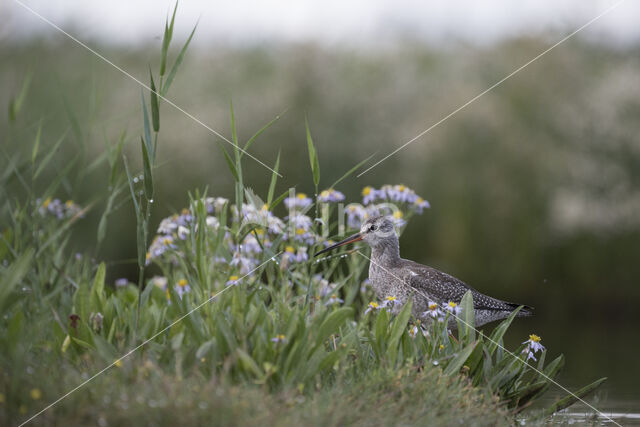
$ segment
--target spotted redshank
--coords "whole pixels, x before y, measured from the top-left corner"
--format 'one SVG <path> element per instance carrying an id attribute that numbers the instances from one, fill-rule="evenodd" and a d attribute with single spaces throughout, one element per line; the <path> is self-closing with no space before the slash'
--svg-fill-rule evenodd
<path id="1" fill-rule="evenodd" d="M 413 300 L 413 315 L 428 323 L 433 319 L 429 314 L 435 302 L 440 306 L 450 303 L 459 304 L 466 291 L 472 291 L 476 326 L 508 317 L 519 305 L 501 300 L 482 294 L 458 279 L 434 268 L 401 258 L 399 250 L 399 240 L 392 219 L 384 216 L 376 216 L 365 220 L 359 232 L 317 253 L 316 256 L 346 244 L 364 240 L 372 249 L 369 270 L 369 279 L 376 296 L 383 301 L 390 299 L 405 302 L 410 298 Z M 521 317 L 532 315 L 532 307 L 524 306 L 516 316 Z M 451 323 L 455 328 L 455 319 Z"/>

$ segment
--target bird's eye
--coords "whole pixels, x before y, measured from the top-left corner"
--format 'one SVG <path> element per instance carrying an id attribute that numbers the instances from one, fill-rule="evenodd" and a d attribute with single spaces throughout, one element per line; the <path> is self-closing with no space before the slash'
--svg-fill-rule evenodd
<path id="1" fill-rule="evenodd" d="M 369 227 L 369 231 L 375 231 L 377 228 L 378 227 L 374 224 Z"/>

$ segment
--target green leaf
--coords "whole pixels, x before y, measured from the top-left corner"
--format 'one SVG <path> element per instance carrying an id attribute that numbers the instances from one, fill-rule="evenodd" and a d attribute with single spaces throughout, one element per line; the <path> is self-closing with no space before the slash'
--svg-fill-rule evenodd
<path id="1" fill-rule="evenodd" d="M 488 350 L 490 355 L 492 355 L 498 346 L 507 330 L 516 316 L 521 309 L 522 305 L 514 310 L 511 314 L 496 327 L 493 332 L 489 338 L 489 342 L 487 345 Z"/>
<path id="2" fill-rule="evenodd" d="M 588 395 L 595 391 L 599 386 L 608 379 L 604 377 L 588 385 L 573 393 L 573 395 L 569 395 L 557 401 L 549 407 L 545 409 L 544 416 L 547 417 L 570 406 L 576 402 L 580 399 L 584 399 Z"/>
<path id="3" fill-rule="evenodd" d="M 38 153 L 40 142 L 41 133 L 42 127 L 42 121 L 40 121 L 38 128 L 38 129 L 34 143 L 32 150 L 31 162 L 34 163 Z"/>
<path id="4" fill-rule="evenodd" d="M 142 155 L 143 159 L 144 183 L 145 195 L 148 201 L 153 200 L 154 190 L 152 168 L 152 161 L 148 152 L 147 147 L 143 139 L 141 138 Z"/>
<path id="5" fill-rule="evenodd" d="M 329 188 L 336 188 L 334 187 L 352 174 L 358 169 L 372 158 L 375 154 L 375 153 L 360 162 L 350 169 L 342 176 L 332 184 Z"/>
<path id="6" fill-rule="evenodd" d="M 49 149 L 47 154 L 40 162 L 34 174 L 33 178 L 36 179 L 44 170 L 53 157 L 58 151 L 61 144 L 64 140 L 68 132 L 68 128 L 60 137 L 56 142 L 53 147 Z"/>
<path id="7" fill-rule="evenodd" d="M 403 333 L 407 330 L 407 326 L 412 312 L 412 301 L 408 300 L 404 305 L 402 309 L 395 319 L 392 324 L 391 329 L 388 347 L 387 347 L 391 361 L 391 363 L 395 363 L 396 358 L 398 351 L 398 344 Z"/>
<path id="8" fill-rule="evenodd" d="M 288 196 L 289 192 L 289 190 L 286 190 L 278 196 L 269 206 L 269 209 L 272 210 L 279 204 Z"/>
<path id="9" fill-rule="evenodd" d="M 280 160 L 280 151 L 279 149 L 277 157 L 276 162 L 273 169 L 271 180 L 269 187 L 267 199 L 267 205 L 268 205 L 270 209 L 274 193 L 278 175 L 279 164 Z"/>
<path id="10" fill-rule="evenodd" d="M 143 122 L 144 134 L 143 141 L 146 147 L 151 159 L 152 159 L 151 164 L 153 164 L 153 160 L 154 156 L 152 142 L 151 137 L 150 126 L 146 104 L 143 94 L 141 89 L 141 97 L 143 112 Z"/>
<path id="11" fill-rule="evenodd" d="M 152 123 L 154 132 L 159 132 L 159 111 L 158 98 L 156 89 L 151 68 L 149 68 L 151 93 L 150 91 L 150 100 L 152 116 Z"/>
<path id="12" fill-rule="evenodd" d="M 234 179 L 237 182 L 239 178 L 238 173 L 236 169 L 235 164 L 233 160 L 227 152 L 223 145 L 218 141 L 217 141 L 223 153 L 226 162 L 228 167 L 231 172 Z"/>
<path id="13" fill-rule="evenodd" d="M 22 253 L 19 258 L 10 265 L 7 269 L 1 270 L 2 271 L 0 291 L 0 312 L 5 313 L 5 303 L 16 285 L 20 283 L 30 267 L 34 253 L 33 249 L 29 248 Z"/>
<path id="14" fill-rule="evenodd" d="M 255 141 L 257 138 L 259 136 L 281 118 L 281 114 L 279 114 L 273 119 L 256 132 L 247 142 L 244 147 L 244 151 L 248 151 L 248 150 Z"/>
<path id="15" fill-rule="evenodd" d="M 461 350 L 449 363 L 442 373 L 445 375 L 454 375 L 458 373 L 475 348 L 477 342 L 473 342 Z"/>
<path id="16" fill-rule="evenodd" d="M 165 21 L 165 28 L 163 38 L 161 53 L 160 76 L 164 76 L 166 69 L 166 62 L 168 50 L 172 38 L 176 12 L 178 6 L 178 2 L 176 2 L 172 16 L 170 24 Z"/>
<path id="17" fill-rule="evenodd" d="M 458 324 L 460 333 L 460 341 L 464 344 L 468 344 L 475 341 L 475 317 L 472 293 L 469 289 L 464 295 L 460 303 L 461 309 L 461 313 L 458 320 Z"/>
<path id="18" fill-rule="evenodd" d="M 23 103 L 28 91 L 31 81 L 32 76 L 32 72 L 29 72 L 26 76 L 23 82 L 19 93 L 17 97 L 10 100 L 9 107 L 9 122 L 11 123 L 15 122 L 17 115 L 21 109 Z"/>
<path id="19" fill-rule="evenodd" d="M 180 52 L 167 77 L 167 79 L 163 86 L 161 90 L 161 95 L 164 96 L 167 92 L 174 79 L 177 72 L 184 58 L 184 56 L 189 45 L 196 30 L 198 24 L 196 24 L 186 42 Z M 173 20 L 171 24 L 173 26 Z"/>
<path id="20" fill-rule="evenodd" d="M 103 302 L 105 298 L 104 287 L 105 281 L 106 267 L 103 261 L 99 266 L 92 286 L 90 299 L 92 311 L 96 312 L 100 310 Z"/>
<path id="21" fill-rule="evenodd" d="M 335 310 L 323 321 L 318 330 L 318 333 L 316 337 L 316 344 L 318 345 L 324 342 L 330 335 L 338 332 L 340 327 L 345 323 L 347 319 L 353 316 L 354 309 L 350 307 L 342 307 Z"/>
<path id="22" fill-rule="evenodd" d="M 314 185 L 317 187 L 319 183 L 320 177 L 320 170 L 319 163 L 316 151 L 313 142 L 307 120 L 305 117 L 306 136 L 307 138 L 307 143 L 309 158 L 313 176 Z"/>
<path id="23" fill-rule="evenodd" d="M 239 360 L 244 369 L 249 371 L 253 373 L 256 377 L 261 378 L 264 374 L 256 363 L 250 355 L 240 348 L 237 348 L 236 351 Z"/>

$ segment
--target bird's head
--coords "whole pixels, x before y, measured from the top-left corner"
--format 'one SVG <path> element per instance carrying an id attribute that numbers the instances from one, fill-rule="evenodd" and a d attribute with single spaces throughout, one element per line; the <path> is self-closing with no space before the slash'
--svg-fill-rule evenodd
<path id="1" fill-rule="evenodd" d="M 341 246 L 363 240 L 372 247 L 376 247 L 381 243 L 390 240 L 397 240 L 397 236 L 393 222 L 388 216 L 375 216 L 370 218 L 369 218 L 363 223 L 359 232 L 335 244 L 316 253 L 315 256 L 317 256 Z"/>

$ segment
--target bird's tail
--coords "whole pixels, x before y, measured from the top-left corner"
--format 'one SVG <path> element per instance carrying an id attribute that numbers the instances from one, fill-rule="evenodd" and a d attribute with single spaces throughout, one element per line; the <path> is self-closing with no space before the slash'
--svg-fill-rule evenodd
<path id="1" fill-rule="evenodd" d="M 514 311 L 516 309 L 519 307 L 522 307 L 519 312 L 518 311 L 517 317 L 529 317 L 534 315 L 534 308 L 530 306 L 525 305 L 521 305 L 513 303 L 510 303 L 510 305 Z"/>

